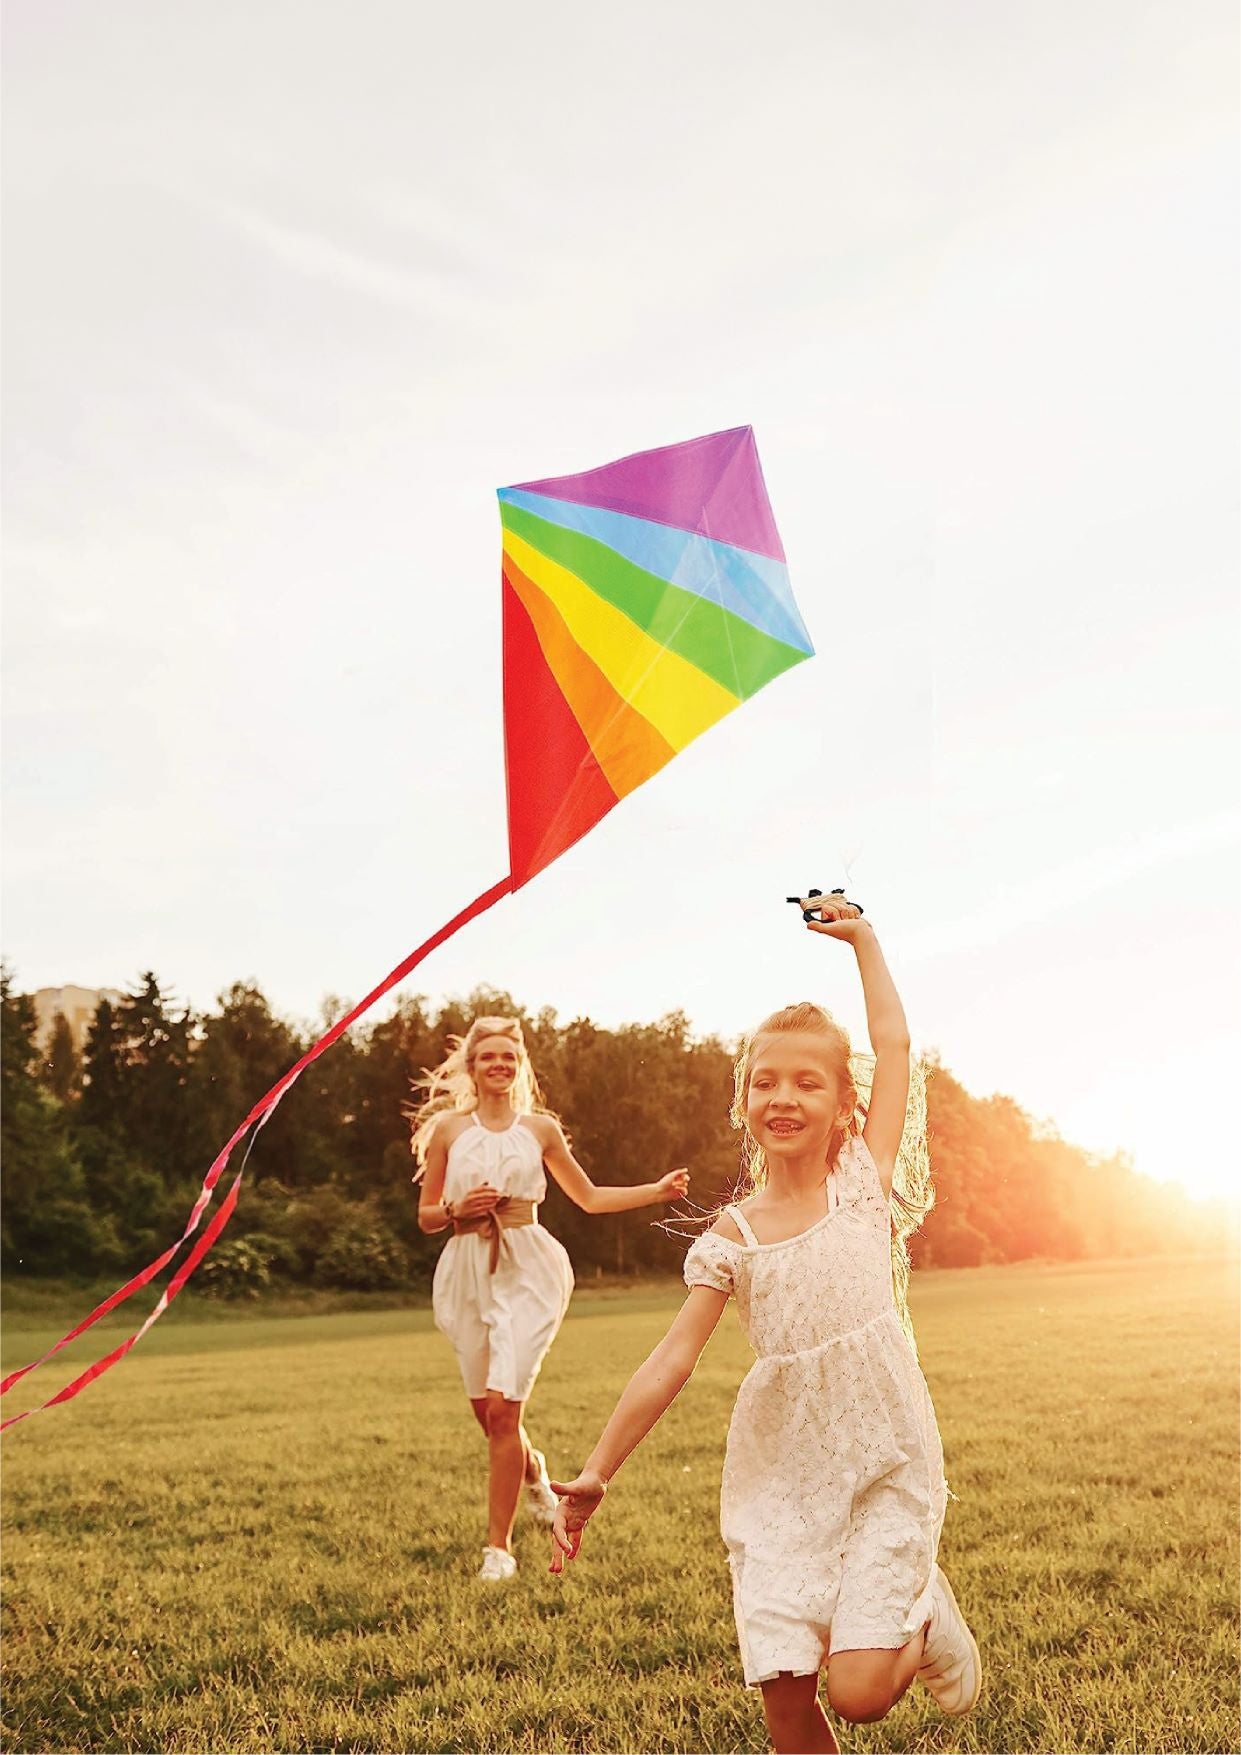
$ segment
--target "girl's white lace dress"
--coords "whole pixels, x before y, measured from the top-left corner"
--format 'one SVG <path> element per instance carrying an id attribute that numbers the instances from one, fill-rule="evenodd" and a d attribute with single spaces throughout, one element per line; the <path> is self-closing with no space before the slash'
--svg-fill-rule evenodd
<path id="1" fill-rule="evenodd" d="M 757 1359 L 741 1386 L 730 1427 L 722 1481 L 721 1530 L 729 1552 L 737 1627 L 747 1685 L 759 1684 L 781 1673 L 814 1674 L 832 1651 L 902 1647 L 930 1615 L 930 1585 L 946 1503 L 941 1444 L 928 1389 L 895 1307 L 891 1273 L 889 1208 L 873 1158 L 860 1138 L 845 1145 L 826 1183 L 824 1217 L 806 1231 L 785 1241 L 761 1245 L 737 1207 L 727 1209 L 748 1241 L 742 1245 L 712 1232 L 699 1237 L 686 1254 L 685 1281 L 732 1294 Z"/>
<path id="2" fill-rule="evenodd" d="M 440 1255 L 433 1281 L 433 1318 L 455 1347 L 468 1398 L 481 1399 L 490 1389 L 513 1401 L 526 1401 L 567 1310 L 575 1279 L 565 1247 L 537 1222 L 505 1229 L 495 1273 L 489 1272 L 490 1240 L 485 1232 L 453 1234 Z M 480 1183 L 489 1182 L 502 1194 L 540 1204 L 547 1193 L 540 1143 L 519 1116 L 506 1131 L 489 1131 L 474 1117 L 448 1148 L 444 1197 L 455 1204 Z"/>

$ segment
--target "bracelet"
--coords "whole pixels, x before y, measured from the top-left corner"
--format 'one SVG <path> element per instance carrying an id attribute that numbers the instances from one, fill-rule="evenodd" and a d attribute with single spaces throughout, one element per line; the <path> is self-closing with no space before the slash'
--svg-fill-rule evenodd
<path id="1" fill-rule="evenodd" d="M 455 1216 L 453 1206 L 451 1202 L 444 1199 L 441 1203 L 442 1208 L 446 1215 L 450 1224 L 455 1223 Z"/>

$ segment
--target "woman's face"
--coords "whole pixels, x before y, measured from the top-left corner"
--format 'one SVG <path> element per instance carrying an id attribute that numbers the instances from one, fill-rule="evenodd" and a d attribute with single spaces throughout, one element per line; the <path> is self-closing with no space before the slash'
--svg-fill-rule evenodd
<path id="1" fill-rule="evenodd" d="M 756 1039 L 752 1053 L 746 1105 L 746 1126 L 754 1139 L 771 1159 L 826 1154 L 833 1129 L 841 1123 L 842 1098 L 839 1078 L 831 1063 L 830 1045 L 821 1035 L 799 1032 L 782 1032 Z"/>
<path id="2" fill-rule="evenodd" d="M 481 1038 L 475 1048 L 472 1063 L 472 1075 L 479 1095 L 502 1095 L 510 1091 L 516 1079 L 519 1065 L 519 1049 L 512 1039 L 505 1036 L 498 1035 Z"/>

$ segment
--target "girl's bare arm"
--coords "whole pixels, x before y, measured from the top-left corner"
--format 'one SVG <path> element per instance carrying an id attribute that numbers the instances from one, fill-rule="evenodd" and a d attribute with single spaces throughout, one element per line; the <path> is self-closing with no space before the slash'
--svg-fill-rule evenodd
<path id="1" fill-rule="evenodd" d="M 662 1416 L 688 1380 L 727 1303 L 727 1294 L 704 1286 L 694 1286 L 666 1334 L 631 1378 L 585 1466 L 572 1482 L 551 1484 L 561 1498 L 552 1532 L 554 1547 L 551 1571 L 559 1575 L 566 1560 L 576 1558 L 585 1525 L 602 1500 L 611 1477 Z"/>
<path id="2" fill-rule="evenodd" d="M 810 930 L 850 942 L 856 954 L 866 1005 L 868 1032 L 876 1063 L 863 1137 L 877 1166 L 885 1194 L 889 1192 L 905 1124 L 910 1077 L 910 1035 L 904 1009 L 872 926 L 858 915 L 844 912 L 853 908 L 845 898 L 821 898 L 814 904 L 823 908 L 824 920 L 807 922 Z"/>

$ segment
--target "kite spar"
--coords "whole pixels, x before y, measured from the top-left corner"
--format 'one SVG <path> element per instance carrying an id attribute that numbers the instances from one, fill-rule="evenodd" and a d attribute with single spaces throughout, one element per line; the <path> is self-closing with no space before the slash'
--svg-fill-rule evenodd
<path id="1" fill-rule="evenodd" d="M 195 1233 L 236 1146 L 249 1131 L 251 1143 L 300 1073 L 437 947 L 505 895 L 512 894 L 581 838 L 617 804 L 709 727 L 814 651 L 791 593 L 782 547 L 768 501 L 752 430 L 742 427 L 633 455 L 584 473 L 502 487 L 503 694 L 510 871 L 406 957 L 316 1042 L 254 1106 L 212 1162 L 181 1237 L 33 1362 L 9 1374 L 0 1385 L 2 1395 L 159 1275 Z M 225 1227 L 235 1207 L 245 1169 L 245 1159 L 221 1202 L 140 1327 L 46 1402 L 0 1422 L 0 1431 L 73 1397 L 123 1358 L 166 1310 Z"/>

